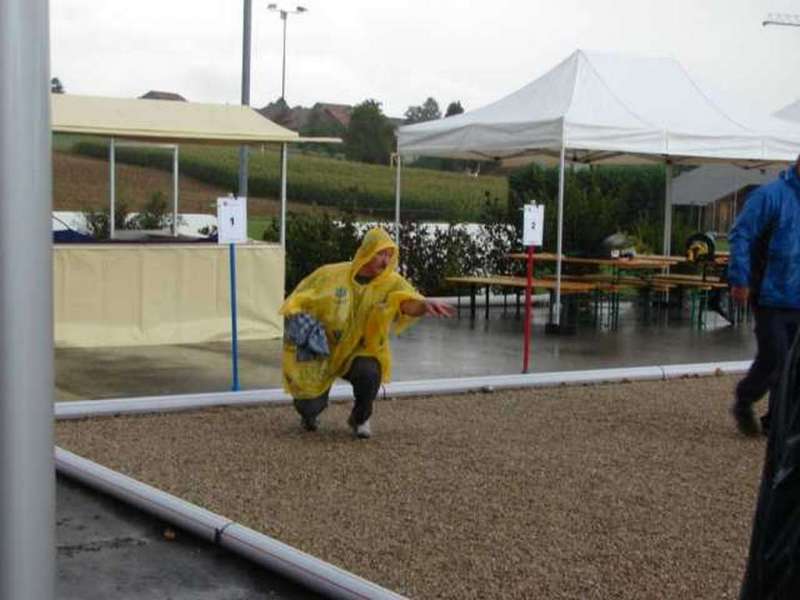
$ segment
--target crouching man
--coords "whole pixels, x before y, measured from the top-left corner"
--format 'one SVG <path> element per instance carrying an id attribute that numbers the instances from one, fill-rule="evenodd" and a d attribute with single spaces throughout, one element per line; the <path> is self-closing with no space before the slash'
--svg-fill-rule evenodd
<path id="1" fill-rule="evenodd" d="M 280 312 L 286 319 L 283 358 L 283 386 L 292 397 L 303 428 L 315 432 L 319 426 L 319 415 L 327 406 L 330 389 L 334 381 L 341 377 L 353 385 L 354 405 L 347 422 L 356 437 L 368 439 L 371 435 L 370 419 L 374 400 L 382 383 L 391 380 L 390 330 L 399 333 L 421 316 L 452 317 L 455 311 L 449 304 L 424 298 L 396 271 L 399 259 L 397 246 L 383 229 L 375 228 L 367 232 L 353 260 L 322 266 L 301 281 L 282 306 Z"/>

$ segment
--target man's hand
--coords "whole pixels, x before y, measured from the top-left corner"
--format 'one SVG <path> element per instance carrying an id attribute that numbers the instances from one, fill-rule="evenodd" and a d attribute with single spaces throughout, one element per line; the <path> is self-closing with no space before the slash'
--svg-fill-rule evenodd
<path id="1" fill-rule="evenodd" d="M 428 299 L 422 300 L 407 300 L 401 303 L 400 308 L 401 312 L 409 316 L 419 317 L 423 316 L 450 317 L 455 316 L 455 309 L 447 303 Z"/>
<path id="2" fill-rule="evenodd" d="M 735 303 L 742 306 L 746 305 L 749 299 L 750 292 L 749 287 L 739 286 L 731 286 L 731 297 Z"/>
<path id="3" fill-rule="evenodd" d="M 425 315 L 432 316 L 449 318 L 454 316 L 456 312 L 454 308 L 445 302 L 431 300 L 425 299 Z"/>

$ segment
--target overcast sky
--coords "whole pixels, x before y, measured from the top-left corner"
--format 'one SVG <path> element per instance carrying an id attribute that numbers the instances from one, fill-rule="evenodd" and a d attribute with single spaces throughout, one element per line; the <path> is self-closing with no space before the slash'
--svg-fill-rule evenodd
<path id="1" fill-rule="evenodd" d="M 409 105 L 418 105 L 432 95 L 444 110 L 449 102 L 459 99 L 466 110 L 478 108 L 527 84 L 579 48 L 675 58 L 709 88 L 735 95 L 754 110 L 771 112 L 800 98 L 800 28 L 761 26 L 768 13 L 800 13 L 800 0 L 490 0 L 304 0 L 308 13 L 288 16 L 286 97 L 289 104 L 309 106 L 318 101 L 354 104 L 369 98 L 379 100 L 389 116 L 402 116 Z M 191 101 L 237 103 L 241 101 L 243 0 L 50 0 L 52 75 L 60 78 L 68 93 L 136 98 L 150 89 L 177 92 Z M 267 11 L 267 1 L 253 0 L 251 104 L 260 107 L 280 96 L 282 25 L 278 14 Z"/>

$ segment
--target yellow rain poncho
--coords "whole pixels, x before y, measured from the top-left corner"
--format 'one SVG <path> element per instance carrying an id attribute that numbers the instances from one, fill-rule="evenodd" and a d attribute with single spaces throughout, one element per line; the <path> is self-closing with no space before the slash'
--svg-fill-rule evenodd
<path id="1" fill-rule="evenodd" d="M 390 328 L 399 333 L 416 319 L 400 313 L 401 302 L 412 299 L 425 300 L 397 271 L 399 249 L 384 230 L 376 228 L 367 232 L 353 260 L 349 262 L 331 264 L 321 267 L 301 281 L 279 310 L 286 317 L 307 312 L 324 326 L 330 352 L 329 356 L 306 361 L 296 361 L 296 345 L 285 339 L 283 354 L 283 380 L 286 391 L 297 399 L 319 398 L 340 377 L 347 373 L 354 358 L 360 356 L 375 357 L 381 365 L 382 382 L 389 381 L 391 376 L 391 355 L 389 345 Z M 365 284 L 358 283 L 356 275 L 378 252 L 388 248 L 393 249 L 391 260 L 385 270 Z"/>

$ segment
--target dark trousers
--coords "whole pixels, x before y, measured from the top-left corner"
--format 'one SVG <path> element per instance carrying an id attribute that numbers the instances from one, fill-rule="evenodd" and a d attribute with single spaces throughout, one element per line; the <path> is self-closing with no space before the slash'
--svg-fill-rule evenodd
<path id="1" fill-rule="evenodd" d="M 759 307 L 754 309 L 757 350 L 756 356 L 748 372 L 736 387 L 737 406 L 748 407 L 756 402 L 768 392 L 772 391 L 777 383 L 789 350 L 800 325 L 800 310 Z"/>
<path id="2" fill-rule="evenodd" d="M 800 455 L 797 451 L 797 443 L 800 438 L 800 339 L 797 338 L 785 361 L 784 368 L 770 399 L 774 423 L 770 428 L 758 499 L 753 524 L 747 566 L 740 592 L 740 600 L 794 600 L 800 597 L 800 510 L 800 479 L 798 475 Z"/>
<path id="3" fill-rule="evenodd" d="M 380 388 L 381 380 L 381 365 L 376 359 L 369 357 L 356 357 L 353 361 L 349 370 L 343 377 L 352 384 L 355 402 L 351 414 L 357 426 L 369 419 L 372 413 L 373 403 Z M 325 393 L 315 399 L 294 399 L 294 405 L 296 410 L 303 418 L 311 420 L 318 416 L 327 406 L 330 388 Z"/>

